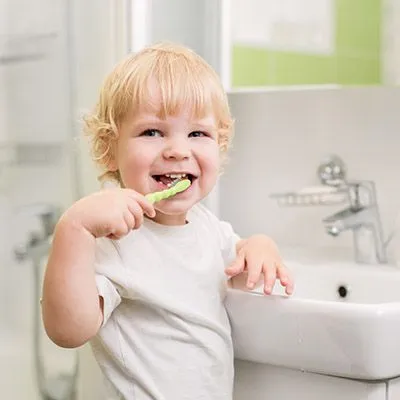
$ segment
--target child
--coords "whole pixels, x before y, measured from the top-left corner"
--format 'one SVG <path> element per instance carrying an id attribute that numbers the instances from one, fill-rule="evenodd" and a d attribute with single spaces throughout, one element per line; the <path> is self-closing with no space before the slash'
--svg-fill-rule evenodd
<path id="1" fill-rule="evenodd" d="M 157 399 L 170 400 L 190 399 L 225 400 L 232 399 L 233 373 L 233 353 L 229 321 L 223 304 L 227 286 L 243 289 L 252 289 L 261 281 L 266 295 L 270 293 L 277 277 L 290 295 L 294 284 L 280 258 L 274 242 L 263 234 L 240 240 L 229 224 L 220 221 L 200 203 L 214 187 L 232 137 L 232 121 L 225 93 L 216 74 L 205 61 L 189 49 L 176 45 L 163 43 L 145 49 L 124 59 L 111 73 L 105 82 L 94 114 L 86 119 L 87 129 L 92 136 L 95 159 L 104 170 L 103 178 L 114 178 L 121 187 L 107 189 L 83 198 L 70 207 L 58 222 L 44 280 L 43 299 L 43 319 L 48 336 L 57 344 L 64 347 L 77 347 L 90 340 L 94 354 L 106 378 L 121 398 L 129 400 Z M 152 205 L 143 195 L 165 189 L 174 179 L 190 178 L 190 188 L 174 197 Z"/>

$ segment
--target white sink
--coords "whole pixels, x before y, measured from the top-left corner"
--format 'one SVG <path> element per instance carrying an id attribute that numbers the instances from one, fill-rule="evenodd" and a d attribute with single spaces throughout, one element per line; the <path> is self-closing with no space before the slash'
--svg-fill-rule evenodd
<path id="1" fill-rule="evenodd" d="M 358 379 L 377 380 L 400 376 L 400 268 L 379 265 L 371 266 L 357 264 L 351 261 L 351 254 L 344 258 L 337 255 L 322 252 L 319 256 L 308 256 L 304 254 L 287 254 L 285 258 L 286 263 L 293 273 L 296 283 L 295 294 L 290 298 L 283 295 L 282 287 L 276 287 L 272 296 L 265 296 L 259 292 L 245 292 L 230 290 L 227 297 L 227 306 L 232 325 L 236 359 L 262 363 L 331 375 Z M 346 297 L 340 297 L 338 292 L 341 286 L 340 292 Z"/>

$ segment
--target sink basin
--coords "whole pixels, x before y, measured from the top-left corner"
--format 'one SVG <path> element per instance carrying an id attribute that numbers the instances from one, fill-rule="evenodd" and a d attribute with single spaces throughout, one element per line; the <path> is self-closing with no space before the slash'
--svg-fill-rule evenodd
<path id="1" fill-rule="evenodd" d="M 305 371 L 357 379 L 374 380 L 386 379 L 400 376 L 400 268 L 387 265 L 360 265 L 351 261 L 351 255 L 347 258 L 328 251 L 322 251 L 318 254 L 288 253 L 285 258 L 285 263 L 292 272 L 296 283 L 295 294 L 291 297 L 284 296 L 282 288 L 278 285 L 271 296 L 265 296 L 260 291 L 247 292 L 229 290 L 226 301 L 228 311 L 231 322 L 235 349 L 235 355 L 237 359 L 299 369 Z"/>

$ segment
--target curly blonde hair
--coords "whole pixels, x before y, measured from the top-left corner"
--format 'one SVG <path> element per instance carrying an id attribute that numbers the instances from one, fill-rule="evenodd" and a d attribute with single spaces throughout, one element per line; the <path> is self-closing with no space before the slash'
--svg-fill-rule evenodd
<path id="1" fill-rule="evenodd" d="M 107 77 L 101 89 L 99 98 L 94 111 L 84 117 L 84 130 L 91 140 L 91 150 L 94 160 L 103 171 L 98 179 L 103 180 L 114 179 L 121 183 L 119 172 L 110 170 L 109 166 L 114 156 L 115 143 L 118 139 L 118 131 L 127 114 L 148 106 L 151 98 L 149 81 L 155 82 L 160 92 L 161 102 L 161 109 L 157 112 L 161 118 L 177 114 L 183 106 L 189 106 L 196 118 L 201 118 L 211 111 L 217 122 L 218 141 L 222 158 L 224 160 L 233 136 L 233 120 L 230 113 L 227 97 L 217 74 L 205 60 L 191 50 L 181 45 L 163 42 L 146 48 L 135 54 L 130 55 L 120 62 Z"/>

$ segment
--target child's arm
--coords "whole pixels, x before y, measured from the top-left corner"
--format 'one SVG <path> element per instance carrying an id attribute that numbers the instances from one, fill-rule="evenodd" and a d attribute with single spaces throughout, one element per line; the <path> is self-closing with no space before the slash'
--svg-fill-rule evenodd
<path id="1" fill-rule="evenodd" d="M 78 347 L 94 336 L 97 332 L 102 322 L 102 311 L 95 280 L 94 264 L 95 246 L 95 237 L 78 223 L 64 216 L 57 225 L 44 279 L 42 309 L 44 326 L 48 335 L 53 342 L 62 347 Z"/>
<path id="2" fill-rule="evenodd" d="M 102 299 L 99 295 L 96 284 L 94 267 L 95 259 L 96 238 L 103 237 L 121 238 L 141 225 L 144 211 L 151 217 L 155 214 L 153 206 L 141 195 L 129 189 L 112 189 L 91 195 L 75 203 L 62 217 L 57 225 L 44 279 L 42 308 L 43 320 L 46 331 L 51 340 L 61 347 L 77 347 L 85 343 L 96 334 L 103 321 L 103 310 Z"/>

